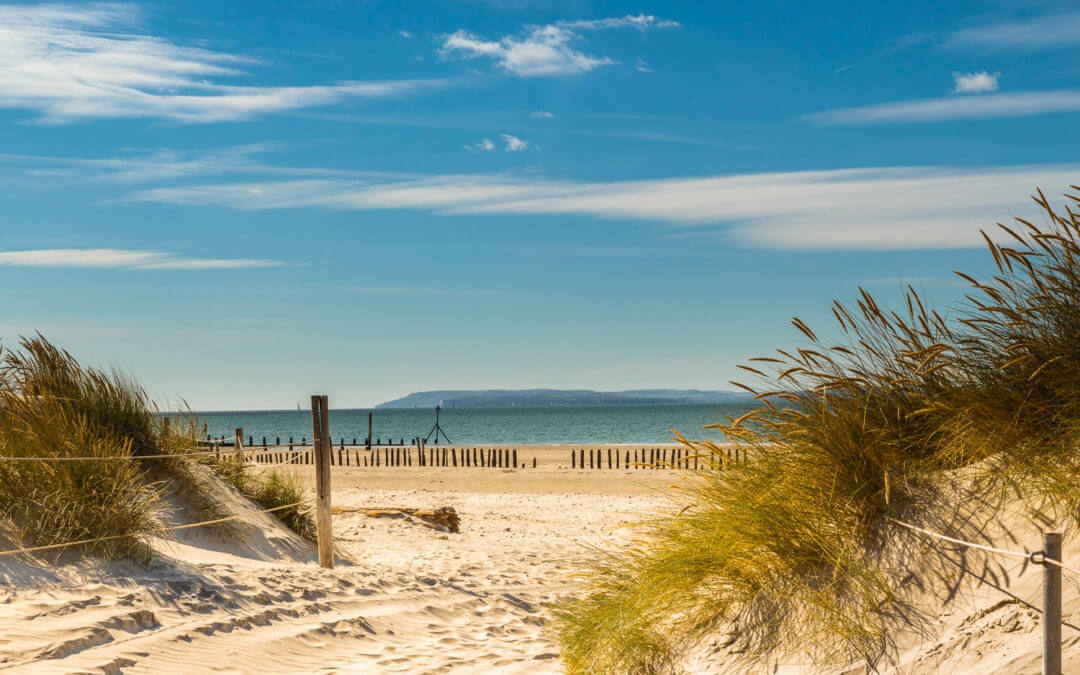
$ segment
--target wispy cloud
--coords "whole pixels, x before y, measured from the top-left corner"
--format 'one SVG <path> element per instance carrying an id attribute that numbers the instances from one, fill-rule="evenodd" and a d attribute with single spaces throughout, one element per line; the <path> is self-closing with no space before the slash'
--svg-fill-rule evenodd
<path id="1" fill-rule="evenodd" d="M 112 249 L 39 249 L 35 250 L 0 251 L 0 266 L 118 269 L 163 270 L 203 270 L 275 267 L 285 265 L 282 261 L 240 258 L 190 258 L 160 251 Z"/>
<path id="2" fill-rule="evenodd" d="M 399 36 L 408 39 L 413 37 L 413 33 L 405 29 L 401 29 L 397 31 Z"/>
<path id="3" fill-rule="evenodd" d="M 1080 89 L 1042 92 L 1019 92 L 960 98 L 954 97 L 924 99 L 877 104 L 859 107 L 832 110 L 810 115 L 804 118 L 815 123 L 829 125 L 860 125 L 893 123 L 934 122 L 953 120 L 1019 117 L 1080 111 Z"/>
<path id="4" fill-rule="evenodd" d="M 1051 49 L 1080 43 L 1080 12 L 1068 12 L 1024 18 L 1019 18 L 972 26 L 955 31 L 947 35 L 942 44 L 945 48 L 962 48 L 1007 49 L 1031 51 Z"/>
<path id="5" fill-rule="evenodd" d="M 489 138 L 484 137 L 478 142 L 474 144 L 464 146 L 466 150 L 473 152 L 491 151 L 495 149 L 495 143 Z"/>
<path id="6" fill-rule="evenodd" d="M 199 176 L 242 174 L 279 175 L 283 176 L 358 177 L 365 173 L 317 167 L 288 167 L 275 165 L 258 158 L 281 148 L 273 144 L 250 144 L 240 146 L 206 149 L 183 149 L 163 148 L 126 151 L 113 157 L 73 157 L 0 153 L 0 165 L 6 165 L 26 174 L 52 178 L 61 177 L 79 177 L 124 182 L 139 182 Z"/>
<path id="7" fill-rule="evenodd" d="M 541 26 L 530 26 L 524 35 L 509 35 L 496 40 L 485 40 L 463 29 L 444 37 L 439 52 L 444 59 L 459 58 L 484 58 L 492 60 L 504 71 L 522 77 L 561 76 L 585 73 L 603 66 L 614 65 L 616 61 L 607 57 L 588 55 L 572 46 L 573 42 L 581 40 L 581 31 L 629 28 L 645 31 L 650 28 L 669 28 L 678 26 L 678 22 L 662 20 L 650 15 L 628 16 L 624 17 L 576 21 L 564 21 Z"/>
<path id="8" fill-rule="evenodd" d="M 565 21 L 558 22 L 554 25 L 573 30 L 594 30 L 628 28 L 633 28 L 643 32 L 651 28 L 673 28 L 681 26 L 677 21 L 660 19 L 652 15 L 637 14 L 622 17 L 587 20 Z"/>
<path id="9" fill-rule="evenodd" d="M 87 5 L 0 5 L 0 107 L 36 111 L 41 122 L 57 124 L 103 118 L 151 117 L 187 123 L 239 121 L 262 114 L 328 105 L 351 99 L 398 97 L 448 85 L 444 80 L 411 80 L 337 83 L 326 85 L 298 86 L 248 86 L 222 83 L 245 74 L 242 69 L 256 64 L 251 58 L 187 45 L 140 32 L 139 11 L 131 5 L 95 4 Z"/>
<path id="10" fill-rule="evenodd" d="M 955 85 L 952 93 L 963 94 L 981 93 L 997 91 L 999 87 L 998 79 L 1000 74 L 996 73 L 992 74 L 986 71 L 966 73 L 953 73 Z"/>
<path id="11" fill-rule="evenodd" d="M 538 110 L 533 112 L 530 116 L 534 118 L 543 119 L 549 119 L 554 117 L 554 114 L 550 112 L 542 110 Z"/>
<path id="12" fill-rule="evenodd" d="M 1052 194 L 1075 184 L 1080 165 L 979 168 L 934 167 L 870 168 L 613 182 L 582 182 L 516 178 L 503 175 L 448 175 L 382 183 L 317 180 L 159 188 L 132 194 L 133 200 L 248 209 L 318 207 L 347 210 L 425 210 L 442 214 L 519 214 L 580 215 L 711 228 L 753 246 L 788 249 L 924 249 L 980 246 L 978 230 L 1010 217 L 1011 209 L 1023 214 L 1027 196 L 1039 185 Z"/>
<path id="13" fill-rule="evenodd" d="M 504 150 L 507 152 L 519 152 L 524 151 L 529 148 L 530 144 L 528 142 L 510 134 L 501 134 L 500 137 L 504 143 Z"/>

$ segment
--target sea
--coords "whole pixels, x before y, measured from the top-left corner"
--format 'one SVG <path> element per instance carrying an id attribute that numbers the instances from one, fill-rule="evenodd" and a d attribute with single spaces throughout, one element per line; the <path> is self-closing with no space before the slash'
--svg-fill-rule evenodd
<path id="1" fill-rule="evenodd" d="M 702 427 L 742 414 L 752 407 L 747 403 L 726 404 L 554 407 L 444 408 L 439 415 L 440 442 L 462 445 L 591 444 L 630 444 L 671 442 L 672 428 L 691 439 L 723 440 L 719 432 Z M 259 444 L 265 436 L 268 442 L 311 439 L 311 410 L 211 412 L 196 413 L 205 424 L 204 436 L 232 438 L 237 427 Z M 434 438 L 435 409 L 377 409 L 372 411 L 372 439 L 410 442 L 416 436 Z M 367 433 L 368 409 L 330 410 L 331 438 L 351 443 L 354 438 L 361 442 Z"/>

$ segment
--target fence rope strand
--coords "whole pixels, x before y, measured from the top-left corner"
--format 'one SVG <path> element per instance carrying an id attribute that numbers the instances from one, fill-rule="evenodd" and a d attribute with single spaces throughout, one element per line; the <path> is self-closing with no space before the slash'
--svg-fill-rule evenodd
<path id="1" fill-rule="evenodd" d="M 165 528 L 160 532 L 169 532 L 190 529 L 237 520 L 253 516 L 282 510 L 306 504 L 313 503 L 316 499 L 307 499 L 288 504 L 266 509 L 247 512 L 217 519 Z M 69 542 L 1 551 L 0 556 L 7 556 L 32 553 L 58 549 L 67 547 L 83 545 L 141 536 L 136 534 L 123 534 Z"/>
<path id="2" fill-rule="evenodd" d="M 886 518 L 891 522 L 919 533 L 935 538 L 966 547 L 982 550 L 992 553 L 1020 558 L 1030 559 L 1032 554 L 1029 552 L 1022 552 L 988 546 L 966 541 L 935 532 L 892 518 Z M 1054 562 L 1052 561 L 1046 560 L 1046 562 Z"/>

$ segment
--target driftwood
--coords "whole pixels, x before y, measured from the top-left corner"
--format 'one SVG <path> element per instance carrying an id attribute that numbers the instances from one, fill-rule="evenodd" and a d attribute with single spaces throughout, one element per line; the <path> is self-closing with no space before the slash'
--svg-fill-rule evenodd
<path id="1" fill-rule="evenodd" d="M 460 529 L 460 518 L 453 507 L 442 507 L 434 510 L 413 508 L 395 507 L 355 507 L 333 506 L 331 512 L 336 515 L 347 513 L 360 513 L 372 517 L 399 517 L 410 516 L 418 518 L 426 524 L 435 527 L 443 527 L 453 533 L 458 533 Z"/>

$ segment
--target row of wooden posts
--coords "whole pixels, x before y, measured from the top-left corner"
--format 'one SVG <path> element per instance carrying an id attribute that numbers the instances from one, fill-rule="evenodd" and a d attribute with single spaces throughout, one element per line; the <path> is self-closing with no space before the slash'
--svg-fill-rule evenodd
<path id="1" fill-rule="evenodd" d="M 639 470 L 660 469 L 689 469 L 698 470 L 700 465 L 715 469 L 719 468 L 724 460 L 712 454 L 705 456 L 680 447 L 672 448 L 650 448 L 626 449 L 621 452 L 619 448 L 571 449 L 570 454 L 570 465 L 572 469 L 585 469 L 587 452 L 587 469 L 635 469 Z M 728 456 L 728 460 L 739 461 L 739 453 L 736 449 L 734 458 Z"/>
<path id="2" fill-rule="evenodd" d="M 518 451 L 514 448 L 471 448 L 416 446 L 373 448 L 369 454 L 360 447 L 350 448 L 343 444 L 331 449 L 329 462 L 333 466 L 382 467 L 470 467 L 493 468 L 527 468 L 526 462 L 518 463 Z M 263 450 L 256 446 L 249 455 L 257 463 L 310 465 L 314 454 L 308 449 L 298 451 L 291 445 L 287 447 L 274 447 Z M 532 457 L 532 467 L 536 469 L 536 458 Z"/>

